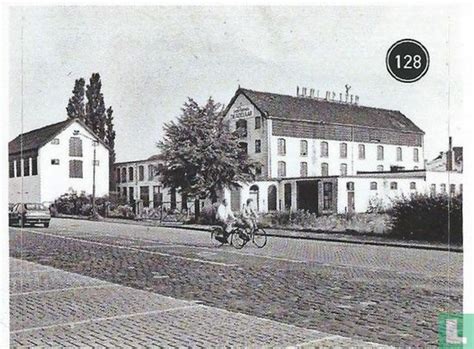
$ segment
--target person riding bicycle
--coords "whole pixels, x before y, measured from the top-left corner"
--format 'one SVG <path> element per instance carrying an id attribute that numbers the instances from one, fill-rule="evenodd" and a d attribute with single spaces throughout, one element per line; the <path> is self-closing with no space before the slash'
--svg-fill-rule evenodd
<path id="1" fill-rule="evenodd" d="M 217 210 L 216 219 L 218 223 L 223 229 L 224 233 L 223 237 L 217 236 L 216 239 L 222 242 L 226 243 L 229 235 L 233 228 L 233 224 L 236 220 L 236 219 L 230 207 L 229 207 L 227 199 L 224 198 L 219 206 Z"/>
<path id="2" fill-rule="evenodd" d="M 258 217 L 256 211 L 254 210 L 253 203 L 253 199 L 249 198 L 243 206 L 241 213 L 242 219 L 246 227 L 250 228 L 252 230 L 256 230 L 257 228 L 257 219 Z"/>

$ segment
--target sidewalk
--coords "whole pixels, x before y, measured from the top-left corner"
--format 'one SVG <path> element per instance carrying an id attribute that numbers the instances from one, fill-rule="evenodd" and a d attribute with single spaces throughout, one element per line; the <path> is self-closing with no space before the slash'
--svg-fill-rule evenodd
<path id="1" fill-rule="evenodd" d="M 10 338 L 12 347 L 79 347 L 192 347 L 209 348 L 232 347 L 282 347 L 305 348 L 315 347 L 366 348 L 380 348 L 382 345 L 296 326 L 254 316 L 209 306 L 192 300 L 182 300 L 105 281 L 22 260 L 10 258 L 10 277 L 11 321 Z"/>
<path id="2" fill-rule="evenodd" d="M 456 252 L 463 252 L 463 247 L 458 245 L 449 245 L 446 243 L 424 242 L 409 240 L 399 240 L 382 236 L 357 235 L 354 233 L 330 232 L 318 232 L 307 229 L 281 229 L 265 228 L 267 235 L 272 237 L 331 242 L 347 243 L 367 245 L 376 245 L 409 248 L 432 250 Z M 166 222 L 161 223 L 154 220 L 137 220 L 113 218 L 102 218 L 106 222 L 136 225 L 184 229 L 198 231 L 210 231 L 211 226 L 207 225 L 191 224 L 185 224 Z M 57 218 L 79 219 L 88 220 L 84 217 L 65 215 L 61 215 Z"/>

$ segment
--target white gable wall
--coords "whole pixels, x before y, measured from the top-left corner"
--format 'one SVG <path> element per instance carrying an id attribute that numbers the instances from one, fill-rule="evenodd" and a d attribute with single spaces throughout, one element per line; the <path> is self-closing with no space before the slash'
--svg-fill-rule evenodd
<path id="1" fill-rule="evenodd" d="M 54 138 L 59 139 L 59 144 L 53 144 L 49 142 L 39 149 L 38 170 L 41 177 L 41 202 L 52 202 L 61 195 L 72 190 L 79 192 L 83 191 L 87 194 L 92 194 L 93 176 L 93 149 L 92 140 L 83 136 L 93 137 L 80 123 L 74 122 Z M 107 148 L 100 143 L 96 148 L 96 159 L 99 160 L 99 164 L 96 168 L 96 197 L 107 195 L 109 191 L 109 156 Z M 82 139 L 83 157 L 69 157 L 69 139 L 73 136 L 78 137 Z M 69 178 L 69 160 L 83 160 L 83 178 Z M 52 165 L 52 159 L 59 159 L 59 165 Z M 73 134 L 74 130 L 78 130 L 80 134 L 76 136 Z"/>

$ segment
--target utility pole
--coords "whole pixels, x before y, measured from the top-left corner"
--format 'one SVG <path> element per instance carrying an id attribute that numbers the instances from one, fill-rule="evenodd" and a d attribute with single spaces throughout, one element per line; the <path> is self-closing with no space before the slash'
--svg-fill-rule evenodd
<path id="1" fill-rule="evenodd" d="M 98 144 L 98 140 L 93 140 L 93 177 L 92 196 L 92 219 L 96 219 L 97 218 L 97 214 L 95 198 L 96 190 L 96 148 Z"/>

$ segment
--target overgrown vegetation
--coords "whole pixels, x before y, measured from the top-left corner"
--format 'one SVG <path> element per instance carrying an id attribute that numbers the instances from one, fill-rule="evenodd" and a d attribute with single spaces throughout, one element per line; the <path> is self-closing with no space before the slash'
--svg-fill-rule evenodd
<path id="1" fill-rule="evenodd" d="M 463 240 L 462 237 L 462 195 L 453 196 L 443 195 L 431 196 L 423 194 L 420 194 L 409 197 L 403 197 L 393 202 L 391 210 L 391 222 L 392 224 L 391 235 L 398 238 L 461 244 Z"/>

